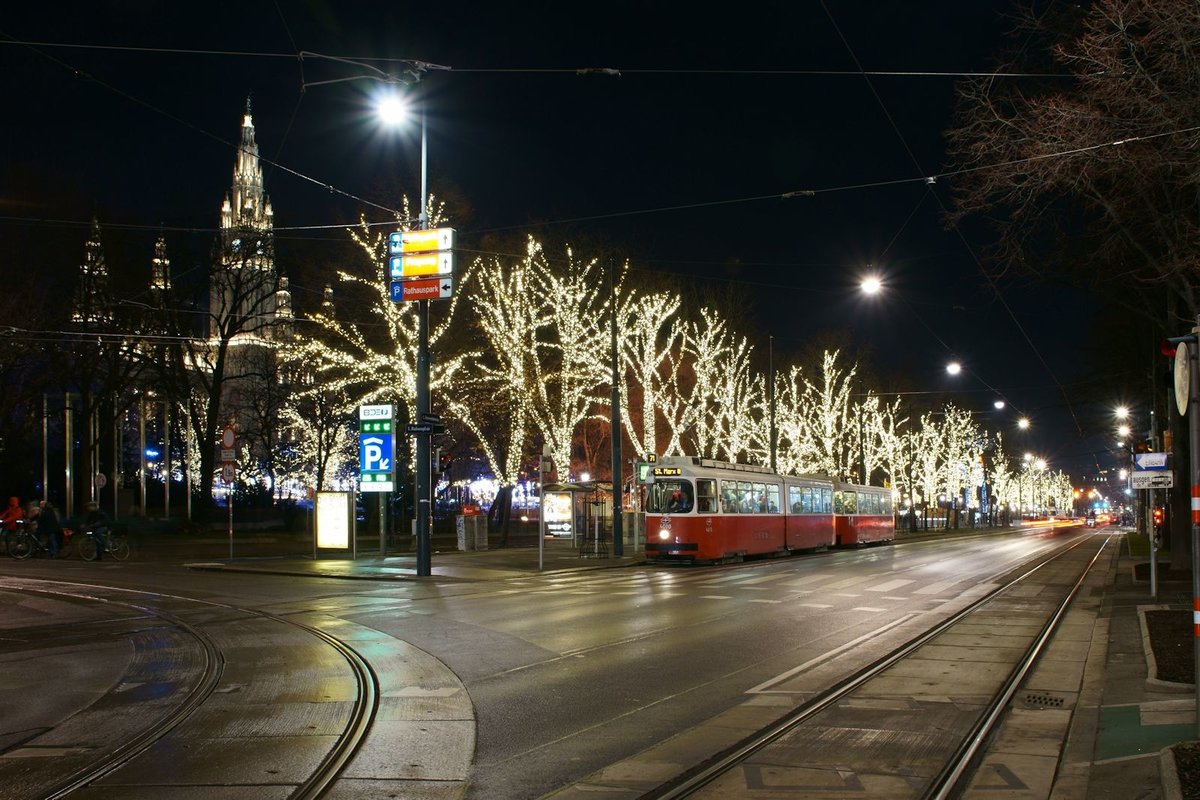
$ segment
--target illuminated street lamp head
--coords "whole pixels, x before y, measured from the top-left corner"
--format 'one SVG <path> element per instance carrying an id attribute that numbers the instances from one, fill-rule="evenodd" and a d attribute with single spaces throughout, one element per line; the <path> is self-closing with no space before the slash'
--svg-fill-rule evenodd
<path id="1" fill-rule="evenodd" d="M 397 126 L 403 123 L 408 115 L 408 105 L 402 94 L 390 88 L 380 92 L 375 101 L 376 112 L 383 123 L 390 127 Z"/>
<path id="2" fill-rule="evenodd" d="M 1131 432 L 1131 428 L 1127 425 L 1121 425 L 1118 429 L 1119 436 L 1123 438 L 1129 436 Z"/>
<path id="3" fill-rule="evenodd" d="M 957 375 L 961 373 L 962 367 L 960 363 L 956 361 L 952 361 L 946 365 L 946 370 L 948 374 L 953 375 Z"/>
<path id="4" fill-rule="evenodd" d="M 1006 405 L 1005 401 L 1001 399 L 998 399 L 994 401 L 993 405 L 996 410 L 1000 410 L 1004 409 Z"/>
<path id="5" fill-rule="evenodd" d="M 1023 460 L 1027 462 L 1031 462 L 1033 459 L 1033 454 L 1028 452 L 1027 451 L 1024 455 Z"/>
<path id="6" fill-rule="evenodd" d="M 1030 422 L 1028 418 L 1023 417 L 1018 420 L 1018 427 L 1023 430 L 1027 430 L 1030 426 Z"/>
<path id="7" fill-rule="evenodd" d="M 868 276 L 861 281 L 860 288 L 863 293 L 869 295 L 876 295 L 882 290 L 882 280 L 876 276 Z"/>
<path id="8" fill-rule="evenodd" d="M 1115 416 L 1120 419 L 1124 419 L 1128 418 L 1129 414 L 1129 409 L 1125 406 L 1118 406 L 1114 411 Z"/>

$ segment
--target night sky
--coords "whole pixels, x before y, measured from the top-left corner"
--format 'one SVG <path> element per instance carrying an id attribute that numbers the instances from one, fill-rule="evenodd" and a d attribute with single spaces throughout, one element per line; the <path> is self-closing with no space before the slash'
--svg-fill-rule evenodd
<path id="1" fill-rule="evenodd" d="M 0 243 L 12 259 L 5 271 L 37 268 L 42 280 L 69 290 L 93 213 L 105 228 L 110 268 L 140 286 L 146 282 L 153 238 L 164 229 L 176 266 L 210 247 L 222 198 L 230 185 L 242 110 L 250 99 L 280 242 L 345 238 L 334 226 L 357 217 L 360 198 L 393 208 L 400 193 L 417 194 L 419 137 L 381 134 L 367 113 L 372 81 L 323 82 L 369 73 L 369 69 L 300 51 L 396 70 L 386 59 L 415 59 L 452 68 L 429 71 L 417 88 L 428 114 L 430 191 L 459 203 L 449 209 L 463 248 L 481 250 L 498 235 L 534 233 L 554 250 L 569 242 L 603 241 L 640 268 L 746 295 L 782 362 L 830 329 L 840 329 L 875 362 L 922 390 L 949 391 L 967 405 L 986 409 L 996 389 L 1011 405 L 985 424 L 1008 431 L 1018 408 L 1034 420 L 1034 432 L 1009 435 L 1010 451 L 1034 450 L 1074 476 L 1095 465 L 1096 438 L 1081 438 L 1055 383 L 1070 384 L 1085 370 L 1072 334 L 1090 314 L 1088 297 L 1061 287 L 1002 285 L 1001 303 L 980 268 L 980 230 L 947 231 L 940 218 L 949 204 L 949 180 L 925 181 L 949 170 L 941 135 L 951 122 L 955 76 L 910 74 L 988 72 L 1005 41 L 1010 2 L 935 0 L 922 3 L 811 1 L 712 6 L 640 3 L 453 4 L 296 2 L 191 4 L 135 1 L 32 5 L 0 13 L 0 79 L 6 110 L 0 166 Z M 855 288 L 871 264 L 888 282 L 889 295 L 865 304 Z M 301 310 L 320 294 L 316 283 L 293 286 Z M 951 382 L 942 367 L 953 356 L 971 371 Z"/>

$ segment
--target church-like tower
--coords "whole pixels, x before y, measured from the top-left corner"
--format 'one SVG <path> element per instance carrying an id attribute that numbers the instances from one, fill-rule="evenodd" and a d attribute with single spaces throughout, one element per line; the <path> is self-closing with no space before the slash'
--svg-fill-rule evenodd
<path id="1" fill-rule="evenodd" d="M 274 246 L 273 211 L 264 187 L 249 98 L 243 118 L 232 186 L 222 204 L 217 259 L 210 294 L 210 324 L 220 327 L 232 321 L 231 329 L 241 331 L 235 338 L 244 343 L 272 338 L 269 331 L 275 319 L 278 284 Z M 216 335 L 219 330 L 211 330 L 209 335 Z"/>
<path id="2" fill-rule="evenodd" d="M 152 262 L 152 274 L 149 289 L 152 298 L 156 307 L 163 307 L 166 302 L 166 296 L 171 289 L 170 270 L 170 262 L 166 253 L 166 245 L 164 236 L 160 234 L 155 242 L 154 255 Z"/>
<path id="3" fill-rule="evenodd" d="M 98 219 L 93 218 L 91 230 L 85 249 L 85 259 L 81 267 L 80 278 L 77 284 L 71 310 L 71 318 L 74 323 L 90 327 L 100 327 L 112 325 L 113 319 L 113 302 L 109 284 L 109 277 L 104 253 L 100 237 L 101 231 Z"/>

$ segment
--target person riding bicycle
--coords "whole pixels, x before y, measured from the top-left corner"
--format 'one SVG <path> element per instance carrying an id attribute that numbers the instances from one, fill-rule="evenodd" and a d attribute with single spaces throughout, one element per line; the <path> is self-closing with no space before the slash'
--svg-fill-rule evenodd
<path id="1" fill-rule="evenodd" d="M 96 501 L 90 501 L 87 505 L 88 512 L 85 521 L 85 526 L 95 537 L 98 543 L 96 560 L 102 560 L 103 554 L 108 549 L 108 535 L 110 523 L 109 518 Z"/>
<path id="2" fill-rule="evenodd" d="M 18 529 L 19 522 L 25 517 L 23 508 L 18 497 L 14 496 L 9 498 L 9 504 L 0 514 L 0 527 L 3 531 L 3 536 L 5 549 L 7 550 L 10 538 Z"/>

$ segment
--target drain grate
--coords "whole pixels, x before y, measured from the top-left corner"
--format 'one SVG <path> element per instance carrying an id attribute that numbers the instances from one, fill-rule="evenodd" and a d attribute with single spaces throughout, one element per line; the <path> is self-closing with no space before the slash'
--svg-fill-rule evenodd
<path id="1" fill-rule="evenodd" d="M 1024 700 L 1026 705 L 1031 707 L 1052 708 L 1059 708 L 1063 706 L 1064 702 L 1063 698 L 1041 693 L 1034 693 L 1025 695 Z"/>

